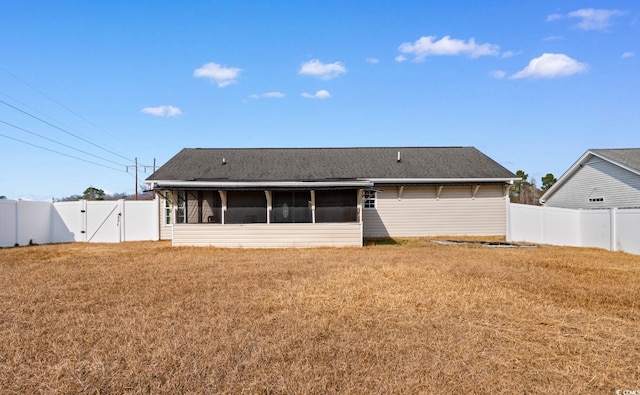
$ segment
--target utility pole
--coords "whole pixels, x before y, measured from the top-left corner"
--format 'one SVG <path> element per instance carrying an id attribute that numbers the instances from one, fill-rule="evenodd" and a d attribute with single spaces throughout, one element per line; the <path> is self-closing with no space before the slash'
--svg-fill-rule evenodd
<path id="1" fill-rule="evenodd" d="M 154 161 L 152 166 L 150 165 L 142 165 L 138 164 L 138 160 L 136 156 L 135 160 L 135 164 L 133 165 L 127 165 L 126 167 L 126 171 L 128 172 L 130 167 L 131 168 L 135 168 L 135 200 L 138 200 L 138 169 L 141 168 L 146 172 L 147 167 L 148 168 L 152 168 L 155 173 L 156 167 L 156 160 L 154 157 Z"/>

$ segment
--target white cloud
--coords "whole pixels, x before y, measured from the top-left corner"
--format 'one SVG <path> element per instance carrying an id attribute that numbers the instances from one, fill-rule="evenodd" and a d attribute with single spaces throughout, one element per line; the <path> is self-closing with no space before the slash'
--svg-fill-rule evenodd
<path id="1" fill-rule="evenodd" d="M 539 57 L 531 60 L 527 67 L 510 77 L 510 79 L 531 78 L 554 78 L 573 75 L 579 73 L 586 72 L 589 65 L 577 61 L 564 54 L 557 54 L 545 53 Z"/>
<path id="2" fill-rule="evenodd" d="M 379 63 L 379 59 L 377 58 L 373 58 L 371 57 L 366 59 L 366 62 L 371 64 L 375 64 Z"/>
<path id="3" fill-rule="evenodd" d="M 552 14 L 547 17 L 547 21 L 553 21 L 565 18 L 577 18 L 581 20 L 575 25 L 582 30 L 604 30 L 608 28 L 611 23 L 611 20 L 615 17 L 624 15 L 624 12 L 614 9 L 602 9 L 586 8 L 570 12 L 566 15 L 558 14 Z"/>
<path id="4" fill-rule="evenodd" d="M 490 73 L 493 78 L 498 79 L 503 79 L 506 75 L 507 74 L 505 71 L 499 70 L 494 70 Z"/>
<path id="5" fill-rule="evenodd" d="M 591 8 L 587 9 L 582 9 L 568 13 L 568 17 L 579 18 L 582 20 L 576 25 L 583 30 L 602 30 L 607 28 L 610 24 L 612 18 L 616 16 L 622 16 L 624 13 L 618 10 L 595 9 Z"/>
<path id="6" fill-rule="evenodd" d="M 182 115 L 182 111 L 178 108 L 170 105 L 168 106 L 148 107 L 142 108 L 141 112 L 155 116 L 162 117 L 173 117 L 177 116 Z"/>
<path id="7" fill-rule="evenodd" d="M 636 56 L 634 52 L 625 52 L 620 56 L 623 58 L 628 58 Z"/>
<path id="8" fill-rule="evenodd" d="M 331 97 L 331 94 L 326 90 L 318 90 L 315 94 L 303 93 L 300 95 L 303 97 L 313 99 L 326 99 Z"/>
<path id="9" fill-rule="evenodd" d="M 548 16 L 547 16 L 546 20 L 547 22 L 556 20 L 561 19 L 564 17 L 562 14 L 552 14 Z"/>
<path id="10" fill-rule="evenodd" d="M 445 36 L 441 39 L 437 41 L 435 36 L 420 37 L 415 43 L 406 42 L 400 45 L 397 49 L 404 55 L 413 55 L 415 61 L 419 62 L 423 61 L 428 56 L 461 55 L 466 55 L 472 58 L 489 55 L 499 55 L 499 46 L 487 43 L 481 44 L 477 44 L 473 37 L 467 41 L 457 39 L 453 39 L 449 36 Z"/>
<path id="11" fill-rule="evenodd" d="M 501 56 L 503 58 L 508 58 L 522 54 L 522 51 L 505 51 L 507 52 L 503 52 Z"/>
<path id="12" fill-rule="evenodd" d="M 395 57 L 396 62 L 400 62 L 398 63 L 404 62 L 408 60 L 408 58 L 402 55 L 399 55 Z"/>
<path id="13" fill-rule="evenodd" d="M 319 59 L 315 59 L 310 61 L 303 63 L 298 73 L 298 74 L 312 76 L 327 80 L 335 78 L 341 74 L 347 73 L 347 70 L 343 63 L 338 62 L 327 64 L 322 63 Z"/>
<path id="14" fill-rule="evenodd" d="M 548 36 L 544 38 L 543 37 L 543 41 L 552 41 L 563 40 L 563 36 Z"/>
<path id="15" fill-rule="evenodd" d="M 279 92 L 274 92 L 268 92 L 260 94 L 253 94 L 249 96 L 249 97 L 253 99 L 270 98 L 284 98 L 286 94 Z"/>
<path id="16" fill-rule="evenodd" d="M 193 72 L 193 76 L 199 78 L 208 78 L 213 82 L 217 83 L 218 87 L 224 87 L 229 85 L 235 83 L 242 69 L 230 67 L 224 67 L 219 64 L 211 62 L 204 65 Z"/>

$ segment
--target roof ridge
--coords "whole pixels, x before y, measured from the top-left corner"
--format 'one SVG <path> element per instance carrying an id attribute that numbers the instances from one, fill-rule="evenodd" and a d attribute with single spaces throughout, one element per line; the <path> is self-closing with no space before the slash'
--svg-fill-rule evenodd
<path id="1" fill-rule="evenodd" d="M 467 148 L 477 148 L 473 146 L 361 146 L 357 147 L 201 147 L 183 148 L 189 150 L 336 150 L 359 149 L 437 149 Z"/>

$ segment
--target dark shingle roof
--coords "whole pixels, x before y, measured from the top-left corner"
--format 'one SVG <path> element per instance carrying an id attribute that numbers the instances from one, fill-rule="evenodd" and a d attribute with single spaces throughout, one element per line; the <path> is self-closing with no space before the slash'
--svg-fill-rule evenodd
<path id="1" fill-rule="evenodd" d="M 147 179 L 147 181 L 207 181 L 218 180 L 241 181 L 304 181 L 362 179 L 393 179 L 404 178 L 441 179 L 445 178 L 464 179 L 474 178 L 481 179 L 502 179 L 517 178 L 514 174 L 475 148 L 471 147 L 387 147 L 383 148 L 265 148 L 255 149 L 199 148 L 182 150 Z M 400 151 L 401 162 L 396 160 Z"/>
<path id="2" fill-rule="evenodd" d="M 628 148 L 626 149 L 593 149 L 589 151 L 593 151 L 592 152 L 628 167 L 640 171 L 640 148 Z"/>

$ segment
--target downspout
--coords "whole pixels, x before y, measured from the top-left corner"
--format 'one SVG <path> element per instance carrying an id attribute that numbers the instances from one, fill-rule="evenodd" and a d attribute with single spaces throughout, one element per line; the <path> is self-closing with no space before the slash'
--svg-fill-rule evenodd
<path id="1" fill-rule="evenodd" d="M 362 207 L 363 194 L 363 190 L 362 189 L 358 189 L 357 202 L 357 212 L 359 220 L 359 221 L 362 225 L 363 222 Z"/>
<path id="2" fill-rule="evenodd" d="M 358 189 L 357 196 L 357 210 L 359 219 L 360 227 L 360 246 L 361 248 L 364 244 L 364 233 L 363 216 L 362 203 L 364 190 L 362 189 Z"/>

